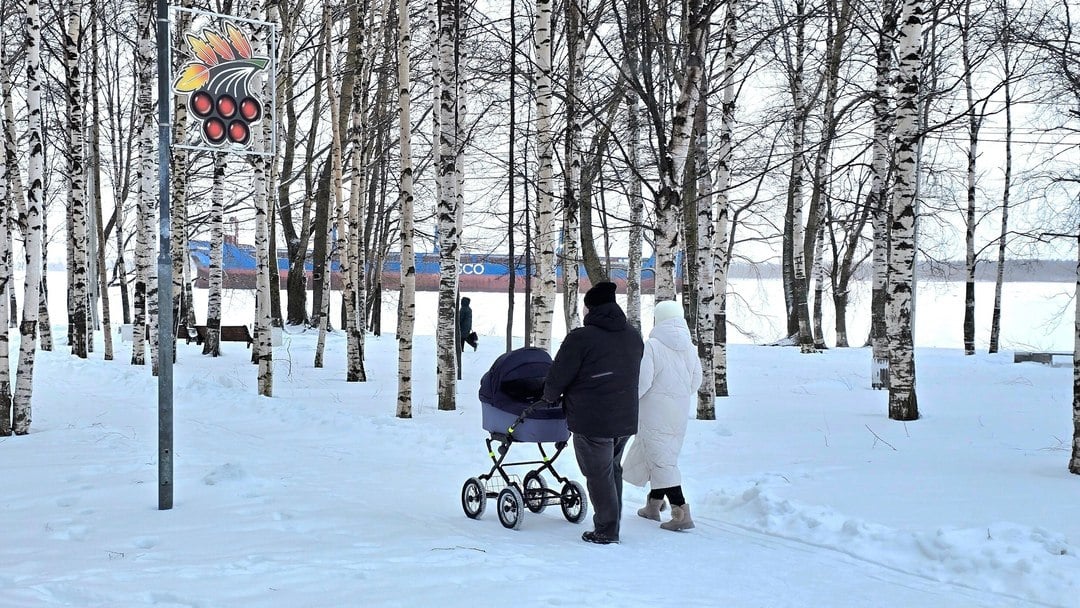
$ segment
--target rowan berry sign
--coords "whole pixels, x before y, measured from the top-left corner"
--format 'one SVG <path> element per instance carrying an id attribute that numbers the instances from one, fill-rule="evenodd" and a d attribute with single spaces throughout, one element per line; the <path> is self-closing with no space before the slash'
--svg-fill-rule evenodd
<path id="1" fill-rule="evenodd" d="M 268 57 L 254 56 L 249 38 L 233 23 L 224 22 L 204 28 L 197 33 L 186 33 L 187 46 L 193 58 L 182 66 L 173 83 L 174 93 L 187 96 L 187 107 L 198 123 L 202 141 L 209 146 L 219 148 L 230 146 L 246 148 L 252 141 L 253 126 L 264 117 L 264 103 L 252 79 L 265 71 L 271 62 Z"/>

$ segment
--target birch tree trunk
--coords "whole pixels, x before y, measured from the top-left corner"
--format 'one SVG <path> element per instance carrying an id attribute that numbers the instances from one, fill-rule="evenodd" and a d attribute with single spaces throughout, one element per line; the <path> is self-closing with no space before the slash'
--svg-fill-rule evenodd
<path id="1" fill-rule="evenodd" d="M 41 98 L 42 76 L 39 6 L 37 0 L 28 0 L 26 11 L 26 72 L 28 84 L 28 128 L 29 144 L 28 177 L 29 186 L 26 207 L 26 229 L 24 236 L 26 263 L 22 320 L 20 324 L 20 349 L 13 403 L 12 429 L 15 435 L 29 434 L 31 422 L 31 408 L 42 268 L 44 151 Z"/>
<path id="2" fill-rule="evenodd" d="M 457 209 L 457 135 L 458 83 L 455 62 L 457 27 L 457 3 L 453 0 L 438 0 L 439 30 L 439 88 L 438 177 L 441 182 L 437 212 L 439 243 L 440 274 L 438 304 L 438 321 L 436 330 L 438 405 L 440 410 L 456 410 L 456 357 L 457 353 L 456 332 L 456 311 L 458 258 Z"/>
<path id="3" fill-rule="evenodd" d="M 145 365 L 145 354 L 147 346 L 149 326 L 149 295 L 151 279 L 152 256 L 150 207 L 152 203 L 154 185 L 152 164 L 154 160 L 153 145 L 153 108 L 151 92 L 153 81 L 153 43 L 150 37 L 153 21 L 153 11 L 148 10 L 140 22 L 135 62 L 137 79 L 138 147 L 138 156 L 136 174 L 136 257 L 133 302 L 134 306 L 132 356 L 131 361 L 132 365 Z"/>
<path id="4" fill-rule="evenodd" d="M 410 91 L 411 77 L 409 56 L 411 43 L 410 20 L 408 0 L 398 0 L 398 42 L 397 57 L 400 170 L 399 187 L 399 226 L 401 246 L 400 294 L 397 331 L 398 351 L 398 388 L 396 416 L 400 418 L 412 418 L 413 341 L 415 322 L 415 266 L 413 169 L 411 151 L 411 102 Z"/>
<path id="5" fill-rule="evenodd" d="M 168 296 L 172 298 L 174 315 L 172 331 L 175 337 L 178 327 L 188 325 L 186 318 L 190 304 L 184 300 L 184 293 L 188 255 L 187 230 L 187 200 L 189 157 L 186 149 L 174 146 L 171 151 L 170 232 L 170 250 L 172 273 L 171 286 L 167 286 Z M 177 71 L 183 57 L 180 42 L 184 39 L 184 35 L 190 28 L 190 13 L 182 11 L 176 13 L 176 26 L 173 53 L 174 62 L 173 69 Z M 188 120 L 187 103 L 175 103 L 172 109 L 173 128 L 171 142 L 183 142 Z M 182 0 L 181 5 L 188 9 L 191 5 L 191 0 Z M 177 351 L 174 340 L 173 356 L 175 361 Z"/>
<path id="6" fill-rule="evenodd" d="M 322 298 L 316 298 L 316 304 L 320 309 L 317 315 L 319 330 L 313 366 L 321 369 L 324 365 L 325 344 L 330 322 L 329 314 L 330 306 L 332 265 L 334 254 L 331 241 L 333 221 L 329 218 L 329 209 L 326 210 L 326 223 L 322 226 L 316 217 L 316 229 L 321 228 L 326 244 L 323 258 L 324 270 L 316 280 L 321 282 Z M 322 34 L 324 53 L 324 58 L 327 74 L 326 88 L 332 93 L 334 68 L 332 58 L 331 44 L 332 36 L 329 4 L 323 6 L 323 30 Z M 341 126 L 337 116 L 337 105 L 332 95 L 328 101 L 331 113 L 332 141 L 340 141 Z M 333 151 L 327 163 L 327 170 L 333 175 Z M 319 249 L 316 245 L 315 255 L 319 255 Z"/>
<path id="7" fill-rule="evenodd" d="M 375 19 L 383 20 L 387 5 L 384 1 L 376 11 L 367 5 L 351 15 L 350 46 L 361 50 L 350 57 L 348 70 L 357 76 L 353 82 L 350 107 L 341 104 L 341 112 L 350 118 L 349 146 L 351 150 L 350 197 L 347 215 L 347 231 L 339 226 L 339 258 L 341 262 L 343 309 L 346 318 L 345 327 L 347 343 L 347 382 L 367 381 L 364 365 L 364 342 L 367 314 L 367 282 L 366 273 L 367 215 L 364 211 L 369 182 L 367 169 L 372 147 L 369 137 L 364 136 L 364 119 L 371 105 L 369 94 L 373 66 L 378 50 L 370 33 L 376 31 Z M 363 18 L 367 18 L 371 21 L 365 26 Z"/>
<path id="8" fill-rule="evenodd" d="M 565 183 L 562 262 L 564 286 L 563 296 L 564 314 L 567 332 L 581 326 L 581 316 L 578 304 L 580 271 L 582 266 L 580 249 L 581 165 L 581 128 L 578 94 L 585 57 L 585 35 L 581 24 L 587 11 L 587 0 L 566 0 L 565 6 L 568 65 L 566 100 L 565 104 L 567 126 L 565 138 L 564 161 L 567 168 L 563 179 Z"/>
<path id="9" fill-rule="evenodd" d="M 10 332 L 7 325 L 10 312 L 8 292 L 13 289 L 13 262 L 11 231 L 11 213 L 12 209 L 7 167 L 7 138 L 3 134 L 6 130 L 6 118 L 0 112 L 0 203 L 0 259 L 0 437 L 12 435 L 12 397 L 10 355 Z M 0 39 L 0 47 L 4 43 Z"/>
<path id="10" fill-rule="evenodd" d="M 536 274 L 539 284 L 532 298 L 532 346 L 550 350 L 552 335 L 552 320 L 556 290 L 555 254 L 557 235 L 554 219 L 553 130 L 551 119 L 553 110 L 552 69 L 551 63 L 552 53 L 552 0 L 537 0 L 533 37 L 535 57 L 537 154 L 538 163 L 536 212 L 534 213 L 536 241 Z"/>
<path id="11" fill-rule="evenodd" d="M 203 354 L 208 354 L 214 357 L 220 356 L 220 333 L 222 309 L 224 221 L 224 184 L 227 165 L 227 156 L 223 153 L 214 153 L 213 183 L 211 193 L 211 206 L 209 220 L 211 233 L 210 256 L 208 271 L 207 333 L 203 348 Z"/>
<path id="12" fill-rule="evenodd" d="M 889 350 L 885 302 L 888 270 L 889 237 L 888 226 L 890 214 L 887 189 L 891 161 L 890 154 L 890 137 L 892 132 L 894 115 L 891 109 L 890 97 L 892 58 L 896 25 L 896 15 L 895 0 L 881 0 L 882 17 L 876 48 L 876 72 L 873 102 L 874 130 L 872 149 L 871 186 L 867 202 L 872 214 L 873 238 L 873 256 L 870 340 L 872 348 L 872 363 L 871 386 L 875 389 L 887 389 Z"/>
<path id="13" fill-rule="evenodd" d="M 273 355 L 271 339 L 270 278 L 271 267 L 269 245 L 269 211 L 268 196 L 273 186 L 268 180 L 270 157 L 260 154 L 253 158 L 253 200 L 255 215 L 255 249 L 257 290 L 252 355 L 258 365 L 257 378 L 257 390 L 259 395 L 269 397 L 273 396 Z M 253 138 L 252 149 L 259 153 L 269 152 L 268 128 L 272 118 L 268 116 L 257 125 L 251 134 Z M 256 52 L 261 56 L 269 56 L 269 35 L 268 26 L 259 26 L 255 31 L 252 42 Z M 251 81 L 252 88 L 265 100 L 270 92 L 261 72 L 256 72 Z M 266 15 L 257 1 L 250 7 L 249 18 L 256 21 Z M 272 271 L 277 272 L 276 254 Z"/>
<path id="14" fill-rule="evenodd" d="M 641 99 L 639 93 L 632 87 L 626 87 L 627 123 L 627 135 L 626 154 L 629 167 L 628 184 L 628 201 L 630 208 L 630 217 L 627 274 L 627 308 L 626 313 L 630 324 L 640 331 L 641 327 L 641 296 L 643 228 L 645 203 L 643 195 L 638 155 L 641 138 Z M 627 0 L 627 41 L 624 50 L 629 71 L 635 75 L 640 69 L 640 49 L 639 45 L 642 16 L 640 10 L 640 4 L 635 0 Z"/>
<path id="15" fill-rule="evenodd" d="M 9 215 L 12 225 L 19 227 L 21 231 L 26 231 L 26 218 L 27 212 L 26 193 L 22 182 L 18 151 L 18 139 L 16 133 L 14 107 L 12 92 L 12 82 L 7 67 L 9 58 L 6 53 L 1 31 L 0 33 L 0 94 L 3 102 L 6 125 L 3 132 L 6 150 L 4 160 L 8 176 L 9 200 L 13 201 L 15 206 Z M 14 306 L 12 311 L 14 315 Z"/>
<path id="16" fill-rule="evenodd" d="M 680 95 L 676 104 L 668 146 L 662 148 L 659 166 L 660 187 L 655 202 L 656 224 L 654 234 L 656 253 L 655 275 L 656 281 L 654 290 L 656 301 L 674 300 L 676 295 L 676 257 L 680 243 L 678 225 L 683 203 L 680 192 L 691 144 L 694 119 L 701 96 L 701 83 L 704 71 L 704 61 L 708 16 L 702 13 L 701 0 L 692 0 L 688 6 L 686 43 L 688 48 L 685 72 L 680 81 Z"/>
<path id="17" fill-rule="evenodd" d="M 916 125 L 919 114 L 919 77 L 922 65 L 921 42 L 923 10 L 922 0 L 904 0 L 898 47 L 899 67 L 896 115 L 896 185 L 892 200 L 892 212 L 890 220 L 890 236 L 887 314 L 890 351 L 889 382 L 889 418 L 896 420 L 915 420 L 919 418 L 915 386 L 916 382 L 912 325 L 916 215 L 915 208 L 918 175 L 916 170 L 917 152 L 921 138 Z"/>
<path id="18" fill-rule="evenodd" d="M 703 380 L 697 392 L 697 419 L 715 420 L 715 381 L 714 376 L 715 354 L 715 304 L 716 300 L 714 271 L 715 252 L 714 189 L 708 155 L 708 131 L 707 104 L 704 100 L 698 106 L 695 114 L 696 126 L 695 165 L 697 169 L 696 226 L 695 258 L 693 262 L 697 269 L 693 309 L 695 313 L 693 334 L 695 338 L 703 372 Z M 703 89 L 708 90 L 707 80 L 703 80 Z M 689 299 L 685 291 L 683 299 Z"/>
<path id="19" fill-rule="evenodd" d="M 1069 468 L 1070 473 L 1080 475 L 1080 298 L 1075 298 L 1074 335 L 1073 370 L 1073 419 L 1074 431 Z M 1080 295 L 1080 226 L 1078 226 L 1078 254 L 1076 288 L 1075 293 Z"/>
<path id="20" fill-rule="evenodd" d="M 73 293 L 69 299 L 69 332 L 72 354 L 80 358 L 87 358 L 89 329 L 88 320 L 88 244 L 83 135 L 84 131 L 82 89 L 82 80 L 80 68 L 80 43 L 82 35 L 81 15 L 79 5 L 70 8 L 65 43 L 67 83 L 68 129 L 69 144 L 68 165 L 69 194 L 68 198 L 71 224 L 72 244 L 70 273 Z"/>
<path id="21" fill-rule="evenodd" d="M 789 197 L 792 271 L 793 279 L 791 286 L 797 324 L 797 341 L 803 354 L 815 352 L 810 322 L 807 258 L 802 247 L 805 242 L 804 219 L 804 176 L 806 123 L 809 112 L 804 81 L 804 64 L 806 57 L 805 28 L 806 16 L 806 3 L 802 0 L 796 0 L 795 46 L 790 61 L 793 67 L 790 84 L 793 101 L 792 148 L 792 163 L 790 176 Z"/>
<path id="22" fill-rule="evenodd" d="M 724 29 L 724 62 L 720 81 L 721 93 L 721 127 L 719 137 L 717 168 L 714 241 L 713 296 L 714 331 L 713 346 L 713 368 L 714 396 L 728 397 L 726 326 L 726 296 L 728 269 L 730 265 L 730 250 L 728 246 L 730 207 L 731 163 L 733 155 L 733 138 L 736 104 L 735 69 L 737 45 L 737 20 L 738 0 L 727 0 L 725 8 Z"/>
<path id="23" fill-rule="evenodd" d="M 972 33 L 971 0 L 965 0 L 963 8 L 964 14 L 959 29 L 961 40 L 961 55 L 967 104 L 968 123 L 967 172 L 967 202 L 965 218 L 965 290 L 963 336 L 965 355 L 975 355 L 975 274 L 977 261 L 975 247 L 976 211 L 976 173 L 979 133 L 981 125 L 981 118 L 975 107 L 973 77 L 974 68 L 971 57 L 970 38 Z"/>
<path id="24" fill-rule="evenodd" d="M 106 261 L 106 242 L 104 228 L 104 214 L 102 206 L 101 169 L 100 122 L 101 113 L 99 106 L 98 89 L 99 39 L 98 35 L 97 0 L 92 0 L 90 5 L 91 25 L 91 73 L 90 77 L 91 121 L 89 149 L 91 161 L 90 171 L 92 186 L 90 190 L 95 222 L 97 267 L 101 306 L 102 333 L 104 348 L 103 358 L 108 362 L 114 359 L 112 328 L 108 275 Z"/>
<path id="25" fill-rule="evenodd" d="M 1014 75 L 1014 67 L 1012 53 L 1011 36 L 1009 28 L 1007 2 L 1003 2 L 1001 9 L 1003 14 L 1002 40 L 1000 41 L 1004 81 L 1003 85 L 1005 124 L 1005 163 L 1002 190 L 1001 219 L 1001 228 L 999 236 L 994 298 L 989 346 L 989 354 L 997 353 L 999 348 L 1002 302 L 1002 293 L 1009 219 L 1011 186 L 1012 182 L 1012 144 L 1013 134 L 1012 111 L 1012 89 L 1011 82 Z"/>

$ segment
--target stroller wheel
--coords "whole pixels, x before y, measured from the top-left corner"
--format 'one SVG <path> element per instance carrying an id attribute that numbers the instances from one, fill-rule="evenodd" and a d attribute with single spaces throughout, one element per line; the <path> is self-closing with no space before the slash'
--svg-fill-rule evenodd
<path id="1" fill-rule="evenodd" d="M 536 471 L 531 471 L 525 475 L 523 484 L 524 490 L 525 503 L 528 509 L 534 513 L 542 513 L 545 509 L 547 505 L 547 484 L 543 477 Z"/>
<path id="2" fill-rule="evenodd" d="M 503 526 L 509 529 L 519 529 L 524 518 L 524 500 L 520 491 L 516 486 L 510 486 L 503 489 L 499 494 L 496 501 L 497 512 L 499 520 Z"/>
<path id="3" fill-rule="evenodd" d="M 586 516 L 588 512 L 588 505 L 585 492 L 581 484 L 575 481 L 569 481 L 563 486 L 560 498 L 560 504 L 564 517 L 571 523 L 580 523 Z"/>
<path id="4" fill-rule="evenodd" d="M 487 497 L 485 487 L 476 477 L 467 479 L 463 486 L 461 496 L 461 503 L 466 516 L 473 519 L 479 519 L 485 511 Z"/>

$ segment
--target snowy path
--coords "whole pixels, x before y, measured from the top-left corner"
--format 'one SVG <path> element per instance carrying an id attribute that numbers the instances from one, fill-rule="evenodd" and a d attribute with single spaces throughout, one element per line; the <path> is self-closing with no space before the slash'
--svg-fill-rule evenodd
<path id="1" fill-rule="evenodd" d="M 836 512 L 829 507 L 786 500 L 776 479 L 784 469 L 764 456 L 780 429 L 753 436 L 750 424 L 708 425 L 690 438 L 687 473 L 697 529 L 673 534 L 633 514 L 644 498 L 641 489 L 626 488 L 622 545 L 590 546 L 578 538 L 589 524 L 570 525 L 555 506 L 540 514 L 527 513 L 521 531 L 506 530 L 497 522 L 492 499 L 479 522 L 465 518 L 458 501 L 463 481 L 490 469 L 473 395 L 481 367 L 473 364 L 460 390 L 461 409 L 444 413 L 419 397 L 414 420 L 393 418 L 392 339 L 368 343 L 374 381 L 361 385 L 343 383 L 338 350 L 323 371 L 309 369 L 310 335 L 278 353 L 275 398 L 254 397 L 254 374 L 242 347 L 233 345 L 219 361 L 195 357 L 195 346 L 182 351 L 177 373 L 175 508 L 164 512 L 156 510 L 156 384 L 146 371 L 119 362 L 75 361 L 63 353 L 41 354 L 33 432 L 25 438 L 0 438 L 0 518 L 5 531 L 0 553 L 0 607 L 243 607 L 436 606 L 449 608 L 508 603 L 524 606 L 730 606 L 738 608 L 1022 608 L 1040 606 L 1074 608 L 1080 570 L 1075 549 L 1061 536 L 1038 528 L 992 523 L 976 528 L 953 528 L 954 511 L 926 523 L 938 533 L 886 526 Z M 856 462 L 842 451 L 844 411 L 830 395 L 830 456 Z M 556 462 L 561 473 L 580 480 L 569 449 Z M 852 492 L 881 492 L 867 476 Z M 758 463 L 756 471 L 735 471 L 728 459 L 738 454 L 742 468 Z M 815 473 L 824 479 L 834 463 L 820 458 Z M 427 373 L 416 394 L 434 395 Z M 852 424 L 864 442 L 863 416 Z M 724 441 L 719 457 L 704 447 Z M 431 343 L 417 357 L 432 357 Z M 709 466 L 732 468 L 726 475 Z"/>

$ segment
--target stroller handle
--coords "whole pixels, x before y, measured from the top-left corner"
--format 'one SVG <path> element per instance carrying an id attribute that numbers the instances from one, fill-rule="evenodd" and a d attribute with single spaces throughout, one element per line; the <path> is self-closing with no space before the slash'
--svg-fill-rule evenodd
<path id="1" fill-rule="evenodd" d="M 510 426 L 507 431 L 507 439 L 511 438 L 514 432 L 515 428 L 531 415 L 534 410 L 549 408 L 553 409 L 557 407 L 562 409 L 563 405 L 561 400 L 555 403 L 550 402 L 540 399 L 526 407 Z"/>

